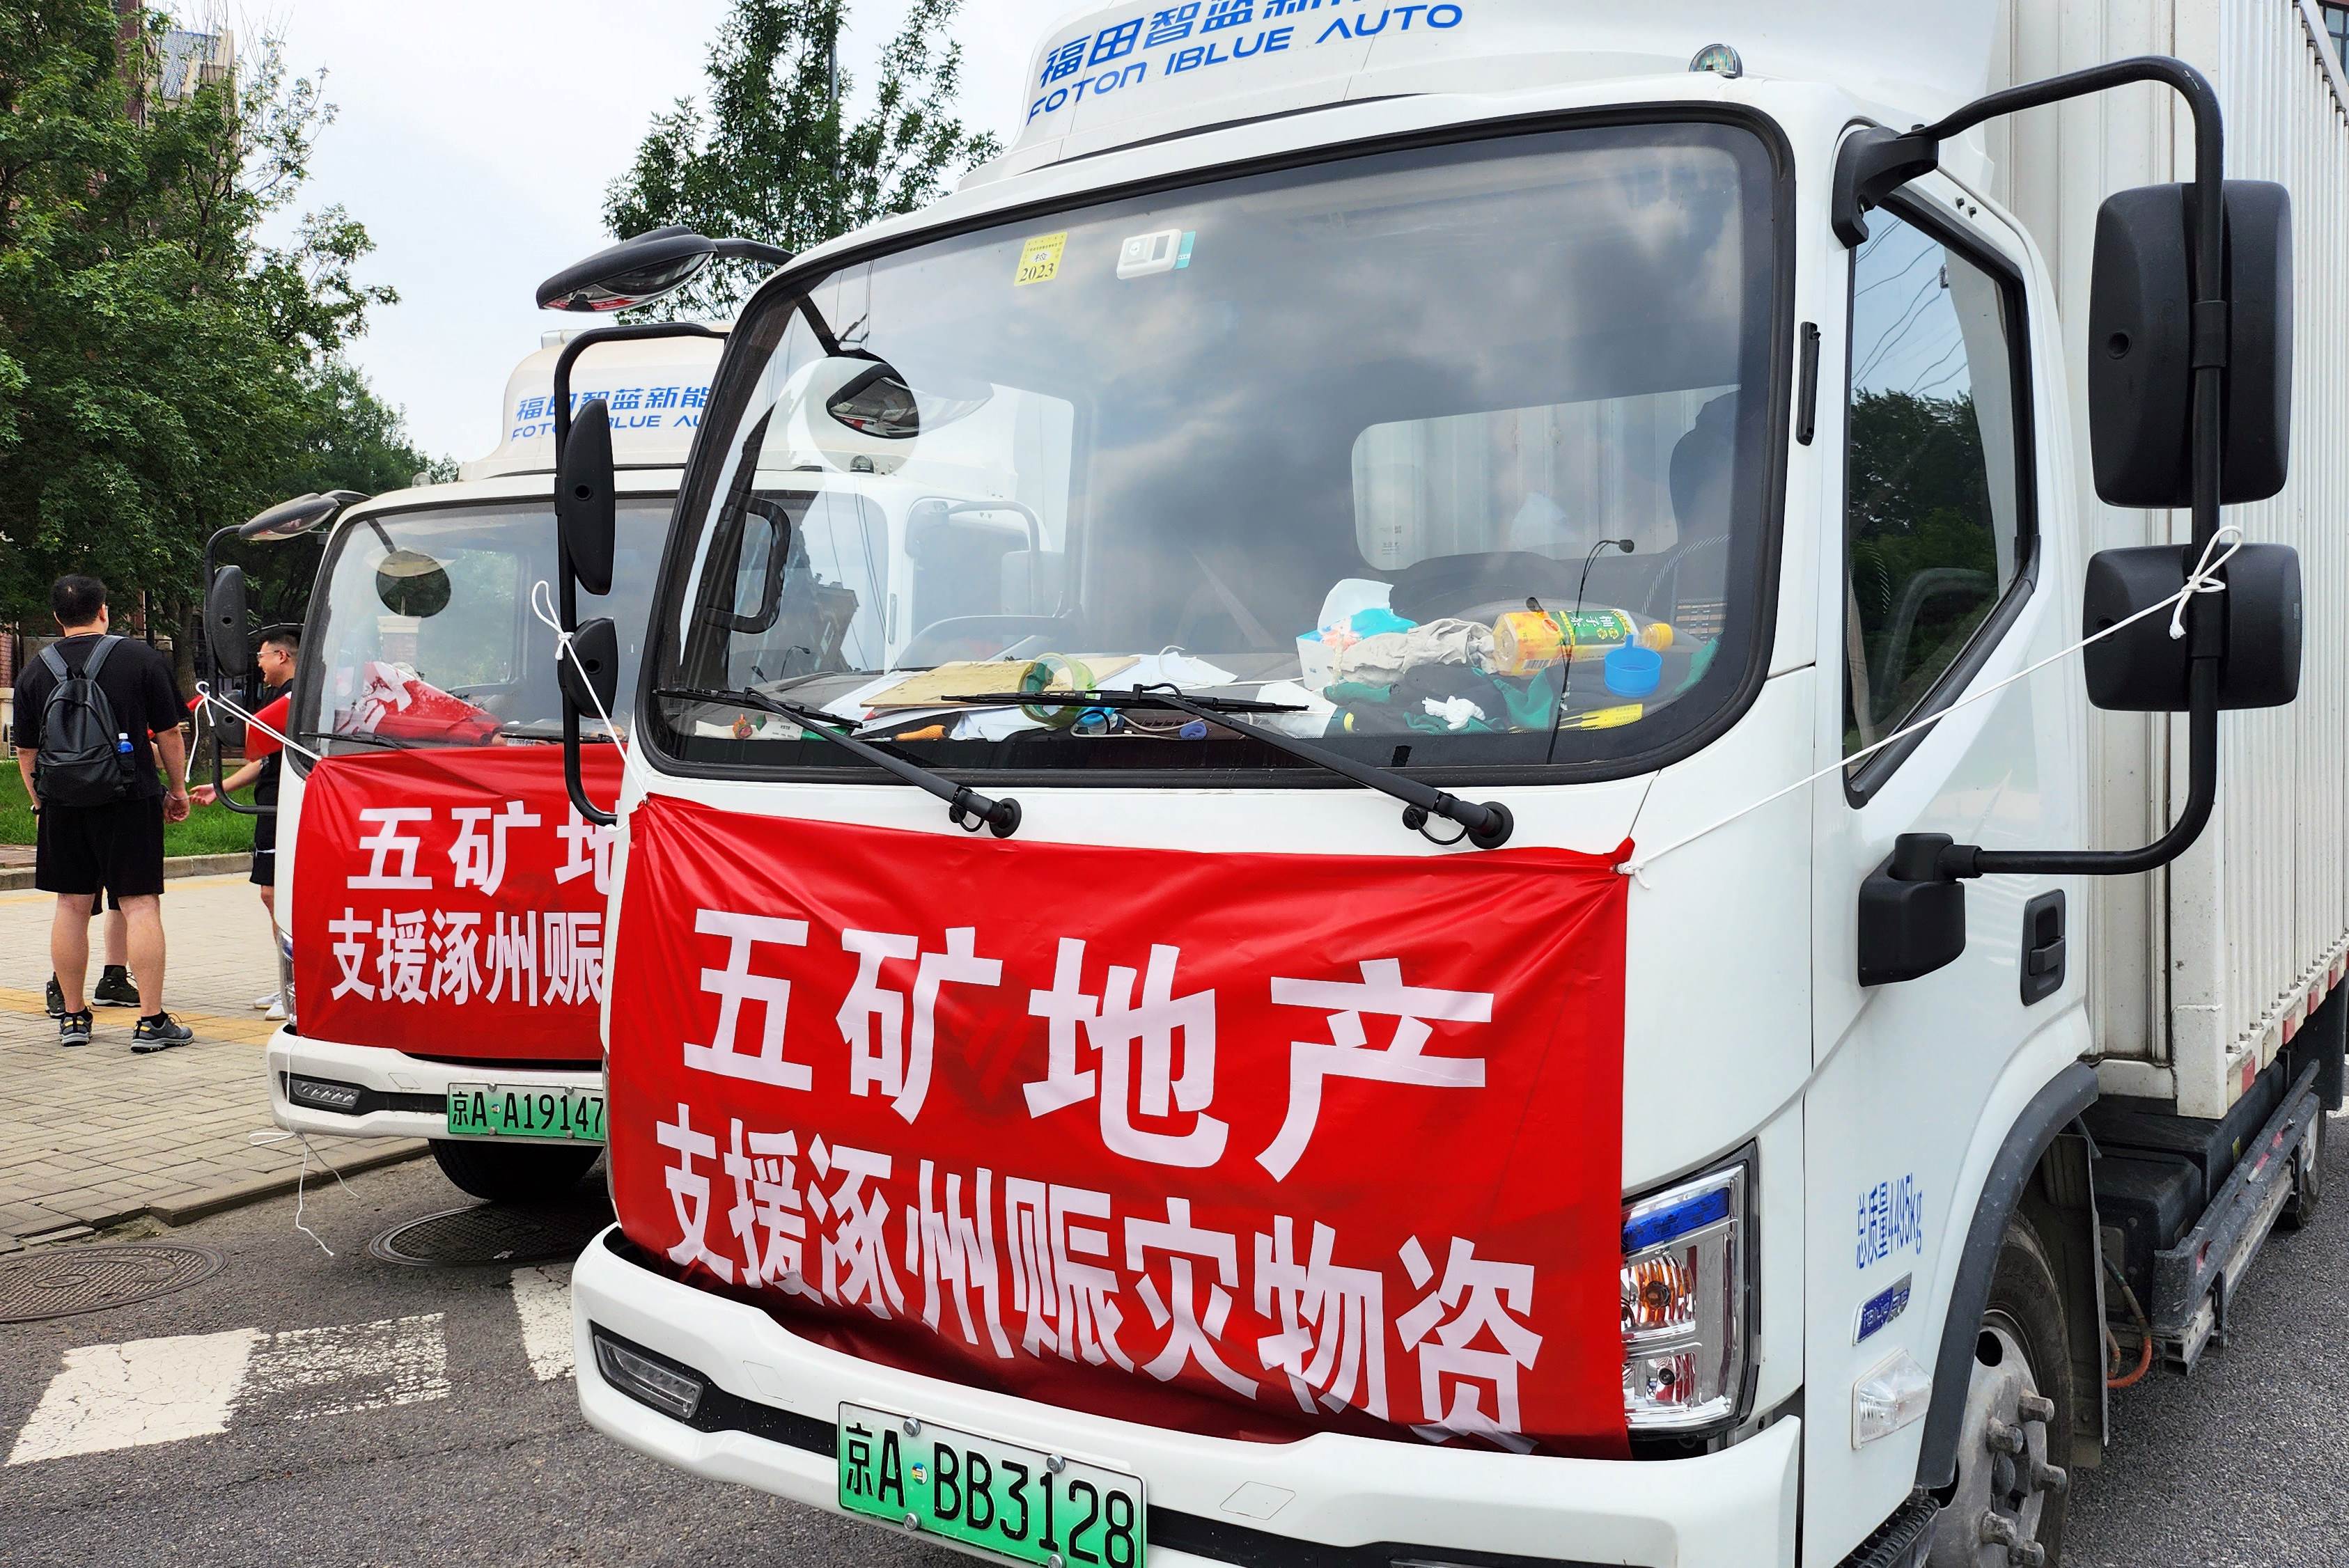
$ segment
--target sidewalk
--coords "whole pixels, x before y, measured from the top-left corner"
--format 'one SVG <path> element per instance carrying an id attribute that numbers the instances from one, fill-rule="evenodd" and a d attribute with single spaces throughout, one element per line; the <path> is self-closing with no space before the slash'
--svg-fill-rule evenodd
<path id="1" fill-rule="evenodd" d="M 163 901 L 169 944 L 166 1006 L 197 1032 L 193 1045 L 141 1057 L 128 1049 L 135 1009 L 97 1008 L 97 1037 L 88 1048 L 61 1049 L 42 997 L 53 899 L 33 891 L 0 892 L 0 1252 L 60 1230 L 109 1225 L 152 1212 L 169 1222 L 233 1199 L 248 1188 L 291 1180 L 302 1162 L 299 1143 L 254 1145 L 251 1135 L 273 1131 L 262 1049 L 274 1028 L 250 1003 L 277 984 L 265 917 L 251 885 L 240 875 L 170 882 Z M 317 1150 L 345 1170 L 421 1152 L 413 1140 L 336 1141 Z M 90 981 L 99 973 L 95 930 Z"/>

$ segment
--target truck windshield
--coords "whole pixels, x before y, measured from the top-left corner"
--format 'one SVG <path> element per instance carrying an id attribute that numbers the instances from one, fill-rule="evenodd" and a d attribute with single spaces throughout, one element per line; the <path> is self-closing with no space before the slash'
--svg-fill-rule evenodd
<path id="1" fill-rule="evenodd" d="M 920 243 L 767 291 L 740 322 L 714 393 L 656 629 L 657 690 L 647 730 L 681 760 L 793 770 L 860 766 L 786 720 L 709 698 L 750 688 L 823 708 L 927 761 L 961 769 L 1298 768 L 1261 742 L 1176 712 L 1053 696 L 1170 681 L 1187 693 L 1281 704 L 1265 721 L 1387 766 L 1535 765 L 1650 757 L 1732 702 L 1758 651 L 1773 488 L 1774 162 L 1759 137 L 1728 123 L 1595 128 L 1364 156 L 1118 201 Z"/>
<path id="2" fill-rule="evenodd" d="M 305 744 L 322 752 L 385 746 L 447 746 L 560 739 L 563 712 L 551 633 L 531 614 L 532 589 L 556 573 L 555 524 L 547 502 L 426 509 L 369 516 L 345 526 L 330 548 L 306 633 L 293 717 Z M 582 596 L 581 614 L 614 616 L 623 637 L 622 704 L 630 700 L 660 541 L 669 520 L 669 503 L 623 500 L 617 510 L 617 549 L 612 596 Z"/>

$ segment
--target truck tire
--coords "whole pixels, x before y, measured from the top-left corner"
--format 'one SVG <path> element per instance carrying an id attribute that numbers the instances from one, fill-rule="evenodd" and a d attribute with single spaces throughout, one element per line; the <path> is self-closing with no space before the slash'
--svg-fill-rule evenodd
<path id="1" fill-rule="evenodd" d="M 493 1202 L 540 1202 L 563 1197 L 578 1184 L 602 1150 L 596 1146 L 574 1144 L 543 1145 L 432 1140 L 431 1151 L 443 1174 L 456 1186 L 473 1196 Z"/>
<path id="2" fill-rule="evenodd" d="M 2074 1391 L 2062 1288 L 2029 1216 L 2018 1209 L 2005 1231 L 1980 1331 L 1960 1439 L 1955 1491 L 1936 1522 L 1928 1568 L 2054 1568 L 2059 1562 L 2070 1478 L 2055 1460 L 2069 1457 L 2073 1438 Z"/>

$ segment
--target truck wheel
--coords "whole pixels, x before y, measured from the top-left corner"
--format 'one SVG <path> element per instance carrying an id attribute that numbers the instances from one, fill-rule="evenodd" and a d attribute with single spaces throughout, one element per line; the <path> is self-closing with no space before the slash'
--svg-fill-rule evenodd
<path id="1" fill-rule="evenodd" d="M 2326 1134 L 2328 1115 L 2320 1105 L 2316 1118 L 2301 1150 L 2296 1153 L 2292 1191 L 2278 1219 L 2280 1229 L 2297 1230 L 2311 1222 L 2323 1198 L 2322 1164 L 2323 1141 Z"/>
<path id="2" fill-rule="evenodd" d="M 2068 1456 L 2072 1445 L 2074 1393 L 2061 1287 L 2030 1220 L 2018 1212 L 2005 1232 L 1977 1343 L 1959 1447 L 1955 1493 L 1938 1516 L 1927 1568 L 2046 1568 L 2059 1562 L 2069 1478 L 2055 1459 Z"/>
<path id="3" fill-rule="evenodd" d="M 476 1197 L 494 1202 L 540 1202 L 563 1197 L 579 1183 L 601 1151 L 596 1146 L 570 1144 L 537 1146 L 525 1144 L 433 1140 L 429 1147 L 443 1174 L 457 1187 Z"/>

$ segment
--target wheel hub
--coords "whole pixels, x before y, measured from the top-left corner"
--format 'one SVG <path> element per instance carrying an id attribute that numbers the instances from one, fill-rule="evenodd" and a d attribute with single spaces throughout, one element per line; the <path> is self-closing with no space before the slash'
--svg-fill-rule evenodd
<path id="1" fill-rule="evenodd" d="M 2068 1473 L 2048 1460 L 2048 1431 L 2056 1409 L 2039 1391 L 2020 1337 L 2011 1326 L 1993 1318 L 1983 1326 L 1972 1370 L 1959 1446 L 1956 1492 L 1937 1520 L 1927 1568 L 2043 1568 L 2048 1555 L 2037 1538 L 2047 1496 L 2068 1487 Z"/>

